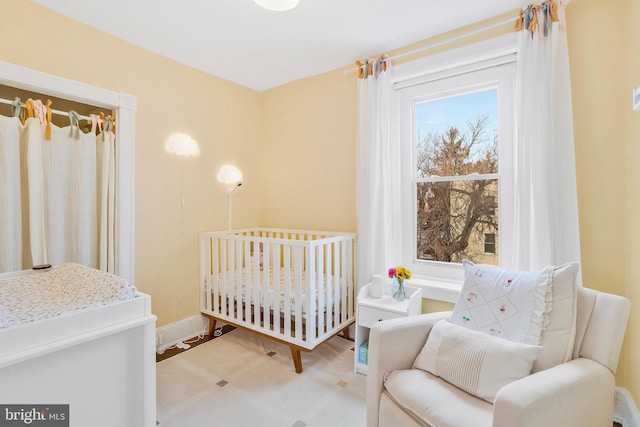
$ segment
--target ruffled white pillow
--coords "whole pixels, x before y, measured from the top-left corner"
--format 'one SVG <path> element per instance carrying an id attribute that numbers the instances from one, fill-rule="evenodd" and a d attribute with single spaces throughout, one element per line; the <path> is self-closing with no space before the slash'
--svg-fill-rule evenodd
<path id="1" fill-rule="evenodd" d="M 452 323 L 512 341 L 534 345 L 539 344 L 542 330 L 550 307 L 545 301 L 554 270 L 552 266 L 536 271 L 522 271 L 510 270 L 489 265 L 477 264 L 464 260 L 464 284 L 453 311 L 451 321 Z"/>

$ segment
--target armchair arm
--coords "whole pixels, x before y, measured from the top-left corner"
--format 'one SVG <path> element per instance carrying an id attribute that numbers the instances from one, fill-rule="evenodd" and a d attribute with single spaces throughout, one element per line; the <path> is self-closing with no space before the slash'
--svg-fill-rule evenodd
<path id="1" fill-rule="evenodd" d="M 612 424 L 615 380 L 609 369 L 590 359 L 579 358 L 536 373 L 503 387 L 496 396 L 493 412 L 493 427 L 528 427 L 558 425 L 569 426 L 606 426 Z"/>
<path id="2" fill-rule="evenodd" d="M 384 375 L 388 372 L 398 369 L 409 369 L 425 343 L 432 326 L 438 321 L 450 317 L 452 312 L 447 311 L 388 320 L 376 323 L 371 329 L 369 339 L 369 349 L 367 375 L 367 427 L 377 427 L 380 397 L 383 389 Z"/>

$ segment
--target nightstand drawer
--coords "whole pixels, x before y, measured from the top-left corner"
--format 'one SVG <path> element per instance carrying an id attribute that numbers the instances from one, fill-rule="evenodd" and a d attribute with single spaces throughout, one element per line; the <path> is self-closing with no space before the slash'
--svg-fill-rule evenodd
<path id="1" fill-rule="evenodd" d="M 369 328 L 379 321 L 383 320 L 387 320 L 391 319 L 396 318 L 406 317 L 406 314 L 396 313 L 388 311 L 376 309 L 368 307 L 360 306 L 358 316 L 358 325 L 365 327 L 369 327 Z"/>

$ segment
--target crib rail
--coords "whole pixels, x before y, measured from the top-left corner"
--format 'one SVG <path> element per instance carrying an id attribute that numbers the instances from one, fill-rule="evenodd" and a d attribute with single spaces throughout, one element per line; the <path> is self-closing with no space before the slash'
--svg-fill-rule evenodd
<path id="1" fill-rule="evenodd" d="M 200 233 L 201 311 L 223 321 L 227 321 L 291 343 L 310 350 L 355 320 L 355 268 L 354 264 L 355 234 L 317 231 L 251 228 L 246 229 Z"/>

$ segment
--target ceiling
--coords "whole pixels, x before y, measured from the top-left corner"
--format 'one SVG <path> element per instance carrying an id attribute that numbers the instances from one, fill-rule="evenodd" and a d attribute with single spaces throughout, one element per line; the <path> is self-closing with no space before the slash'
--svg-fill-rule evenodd
<path id="1" fill-rule="evenodd" d="M 291 81 L 347 66 L 355 61 L 393 50 L 447 31 L 515 10 L 525 5 L 524 0 L 451 0 L 447 1 L 425 0 L 301 0 L 297 8 L 284 12 L 273 12 L 262 9 L 251 0 L 110 0 L 106 2 L 91 0 L 32 0 L 43 6 L 141 47 L 208 73 L 259 91 L 265 90 Z"/>

